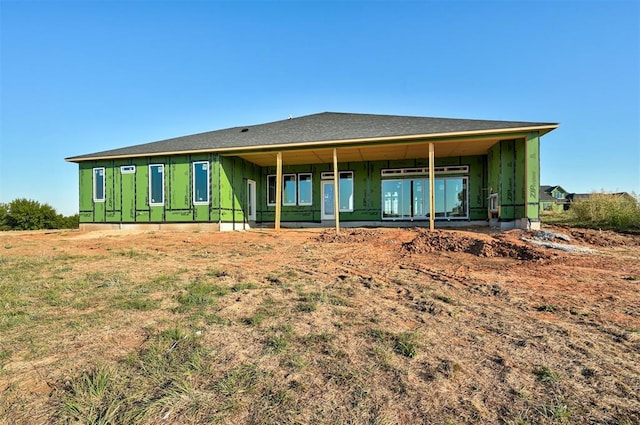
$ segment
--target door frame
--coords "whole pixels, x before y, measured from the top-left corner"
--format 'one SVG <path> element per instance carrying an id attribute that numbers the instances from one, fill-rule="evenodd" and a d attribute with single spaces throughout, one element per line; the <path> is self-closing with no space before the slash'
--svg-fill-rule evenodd
<path id="1" fill-rule="evenodd" d="M 335 220 L 335 210 L 333 214 L 326 214 L 325 211 L 326 200 L 325 197 L 325 187 L 328 185 L 334 186 L 334 182 L 331 180 L 321 180 L 321 220 Z M 334 200 L 332 197 L 331 202 L 331 206 L 334 207 Z M 335 186 L 333 189 L 333 195 L 335 198 Z"/>
<path id="2" fill-rule="evenodd" d="M 247 219 L 249 221 L 256 221 L 256 198 L 257 200 L 256 192 L 257 186 L 255 181 L 247 178 L 247 212 L 248 210 Z"/>

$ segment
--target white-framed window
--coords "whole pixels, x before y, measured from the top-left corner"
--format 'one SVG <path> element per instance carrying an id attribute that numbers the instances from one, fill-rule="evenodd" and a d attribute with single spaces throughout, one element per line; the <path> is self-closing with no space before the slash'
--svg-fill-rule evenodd
<path id="1" fill-rule="evenodd" d="M 97 167 L 93 169 L 93 202 L 105 202 L 105 192 L 106 186 L 105 171 L 105 167 Z"/>
<path id="2" fill-rule="evenodd" d="M 159 206 L 164 205 L 164 164 L 149 164 L 149 206 Z"/>
<path id="3" fill-rule="evenodd" d="M 295 206 L 297 201 L 297 184 L 296 174 L 284 174 L 283 177 L 282 206 Z"/>
<path id="4" fill-rule="evenodd" d="M 282 181 L 282 206 L 308 206 L 312 205 L 312 173 L 303 173 L 295 174 L 292 173 L 288 174 L 283 174 Z M 276 175 L 267 175 L 267 205 L 272 206 L 276 206 Z"/>
<path id="5" fill-rule="evenodd" d="M 268 175 L 267 178 L 267 205 L 271 206 L 275 206 L 276 204 L 276 175 Z"/>
<path id="6" fill-rule="evenodd" d="M 406 168 L 384 169 L 381 170 L 381 176 L 386 177 L 428 175 L 429 173 L 429 167 L 419 167 L 417 168 Z M 467 174 L 469 171 L 469 165 L 460 165 L 458 166 L 446 166 L 434 167 L 434 174 Z"/>
<path id="7" fill-rule="evenodd" d="M 340 171 L 339 174 L 339 212 L 352 212 L 354 208 L 353 206 L 354 194 L 354 184 L 353 171 Z"/>
<path id="8" fill-rule="evenodd" d="M 209 205 L 210 181 L 210 169 L 208 161 L 197 161 L 192 164 L 193 205 Z"/>
<path id="9" fill-rule="evenodd" d="M 313 200 L 312 191 L 313 187 L 312 182 L 312 173 L 299 173 L 298 176 L 298 205 L 303 206 L 309 206 L 313 204 L 312 198 Z"/>
<path id="10" fill-rule="evenodd" d="M 124 165 L 120 167 L 121 174 L 134 174 L 136 170 L 136 166 L 134 165 Z"/>

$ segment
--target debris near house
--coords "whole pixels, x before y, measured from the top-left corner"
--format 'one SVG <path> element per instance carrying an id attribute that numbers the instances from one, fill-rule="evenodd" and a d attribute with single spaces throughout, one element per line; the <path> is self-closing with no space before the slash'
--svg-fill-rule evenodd
<path id="1" fill-rule="evenodd" d="M 402 251 L 407 254 L 421 254 L 439 251 L 462 252 L 481 257 L 504 257 L 522 260 L 538 260 L 550 258 L 548 254 L 543 251 L 514 239 L 507 238 L 503 235 L 492 236 L 479 233 L 437 230 L 432 232 L 420 230 L 413 240 L 402 245 Z"/>
<path id="2" fill-rule="evenodd" d="M 640 235 L 636 234 L 624 234 L 608 230 L 592 229 L 586 229 L 571 228 L 566 229 L 574 240 L 591 245 L 601 247 L 630 246 L 640 246 Z"/>
<path id="3" fill-rule="evenodd" d="M 531 237 L 521 237 L 521 240 L 528 243 L 536 246 L 554 249 L 568 252 L 591 253 L 597 252 L 594 249 L 582 246 L 579 246 L 568 243 L 562 243 L 557 241 L 571 242 L 571 237 L 563 233 L 544 230 L 532 232 Z"/>
<path id="4" fill-rule="evenodd" d="M 317 242 L 333 243 L 359 243 L 368 242 L 375 240 L 381 236 L 380 230 L 376 229 L 362 228 L 346 229 L 342 229 L 338 235 L 333 227 L 332 229 L 327 229 L 321 232 L 316 238 Z"/>

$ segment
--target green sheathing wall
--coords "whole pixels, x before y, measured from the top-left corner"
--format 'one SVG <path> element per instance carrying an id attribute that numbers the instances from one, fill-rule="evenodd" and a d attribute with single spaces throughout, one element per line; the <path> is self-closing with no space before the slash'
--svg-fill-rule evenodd
<path id="1" fill-rule="evenodd" d="M 528 187 L 526 189 L 527 217 L 530 219 L 535 220 L 539 219 L 539 209 L 538 205 L 539 201 L 540 175 L 540 162 L 539 139 L 539 133 L 530 133 L 525 140 L 526 146 L 526 170 L 528 183 Z"/>
<path id="2" fill-rule="evenodd" d="M 92 163 L 83 162 L 79 164 L 79 216 L 80 222 L 90 222 L 99 221 L 101 222 L 105 220 L 104 213 L 104 209 L 103 205 L 94 205 L 93 199 L 92 172 L 94 164 Z"/>
<path id="3" fill-rule="evenodd" d="M 261 213 L 260 209 L 263 204 L 261 200 L 262 195 L 261 188 L 261 169 L 256 165 L 237 157 L 230 157 L 220 156 L 217 177 L 218 180 L 214 183 L 218 192 L 215 196 L 215 200 L 220 202 L 214 205 L 219 205 L 219 216 L 221 222 L 239 223 L 248 221 L 245 211 L 247 203 L 247 180 L 255 180 L 257 187 L 257 193 L 256 200 L 257 206 L 256 217 L 257 221 L 261 221 Z"/>
<path id="4" fill-rule="evenodd" d="M 275 207 L 267 205 L 267 175 L 276 173 L 275 167 L 260 167 L 237 157 L 229 157 L 212 154 L 202 154 L 103 161 L 82 162 L 79 167 L 80 199 L 80 222 L 242 222 L 247 220 L 245 214 L 248 178 L 256 182 L 256 217 L 258 222 L 272 222 L 275 218 Z M 526 209 L 530 218 L 538 218 L 539 156 L 538 134 L 532 134 L 525 139 L 507 140 L 495 144 L 486 155 L 459 157 L 436 158 L 435 166 L 469 165 L 468 186 L 469 220 L 486 220 L 489 193 L 498 193 L 501 207 L 501 219 L 524 218 Z M 354 211 L 340 213 L 341 221 L 376 221 L 381 219 L 381 169 L 428 166 L 428 158 L 406 160 L 359 162 L 339 162 L 339 171 L 354 171 Z M 308 222 L 321 222 L 321 172 L 333 171 L 332 164 L 292 165 L 283 164 L 283 174 L 312 173 L 313 206 L 283 206 L 281 220 L 285 222 L 301 221 Z M 193 161 L 210 161 L 210 205 L 194 205 L 192 198 Z M 149 164 L 165 164 L 165 205 L 149 207 Z M 93 203 L 92 171 L 93 167 L 106 167 L 106 200 L 102 203 Z M 120 165 L 136 165 L 136 174 L 120 174 Z"/>
<path id="5" fill-rule="evenodd" d="M 177 155 L 162 157 L 93 161 L 79 163 L 80 221 L 84 223 L 183 222 L 195 222 L 243 221 L 247 177 L 259 183 L 261 176 L 260 168 L 239 158 L 220 157 L 214 154 L 201 154 L 197 155 Z M 192 191 L 193 165 L 194 161 L 210 161 L 210 205 L 193 205 Z M 164 164 L 164 183 L 165 203 L 160 206 L 149 206 L 149 164 Z M 93 202 L 93 171 L 95 167 L 105 167 L 105 202 Z M 135 174 L 121 174 L 120 165 L 136 165 Z"/>
<path id="6" fill-rule="evenodd" d="M 509 220 L 523 218 L 538 219 L 539 215 L 539 146 L 537 134 L 532 134 L 525 139 L 504 140 L 497 143 L 489 149 L 487 156 L 487 183 L 489 189 L 488 193 L 497 193 L 500 206 L 500 219 Z"/>
<path id="7" fill-rule="evenodd" d="M 354 171 L 354 212 L 340 212 L 340 221 L 377 221 L 381 219 L 381 170 L 389 168 L 424 167 L 428 166 L 428 158 L 420 159 L 385 161 L 355 162 L 338 162 L 338 171 Z M 456 165 L 469 165 L 468 192 L 470 220 L 487 219 L 487 197 L 486 193 L 487 163 L 486 156 L 468 156 L 461 157 L 436 158 L 435 166 Z M 313 197 L 313 206 L 281 206 L 281 221 L 286 222 L 300 221 L 313 222 L 321 222 L 321 173 L 334 171 L 332 164 L 294 165 L 283 164 L 283 174 L 312 173 Z M 275 206 L 266 206 L 267 175 L 276 175 L 276 167 L 265 167 L 258 183 L 258 221 L 270 222 L 275 220 Z"/>

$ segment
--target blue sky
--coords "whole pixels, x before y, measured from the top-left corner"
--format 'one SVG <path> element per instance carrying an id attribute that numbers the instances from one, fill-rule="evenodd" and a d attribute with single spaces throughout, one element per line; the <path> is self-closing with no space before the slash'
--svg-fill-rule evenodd
<path id="1" fill-rule="evenodd" d="M 561 127 L 541 139 L 541 184 L 559 184 L 571 192 L 610 191 L 640 191 L 640 1 L 496 1 L 346 2 L 80 1 L 0 1 L 0 203 L 22 196 L 50 204 L 65 215 L 77 212 L 77 165 L 63 161 L 65 157 L 245 124 L 255 124 L 326 111 L 549 122 L 559 122 Z"/>

